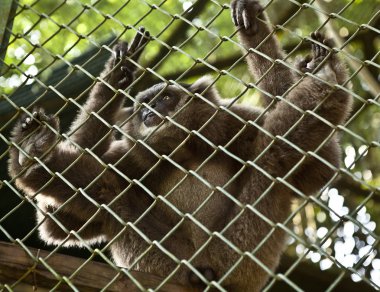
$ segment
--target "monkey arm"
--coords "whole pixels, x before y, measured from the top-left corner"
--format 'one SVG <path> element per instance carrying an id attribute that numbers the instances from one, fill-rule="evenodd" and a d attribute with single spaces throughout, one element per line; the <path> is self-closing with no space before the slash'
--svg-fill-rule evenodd
<path id="1" fill-rule="evenodd" d="M 112 142 L 109 149 L 101 156 L 101 160 L 105 163 L 110 164 L 122 173 L 130 179 L 139 179 L 155 165 L 159 159 L 148 149 L 140 143 L 135 143 L 125 139 L 121 140 L 117 140 Z"/>
<path id="2" fill-rule="evenodd" d="M 135 79 L 135 72 L 137 68 L 130 60 L 137 62 L 145 46 L 149 39 L 149 34 L 144 28 L 140 28 L 129 48 L 127 43 L 120 42 L 113 48 L 114 54 L 107 62 L 104 70 L 101 74 L 101 80 L 97 82 L 90 92 L 89 97 L 70 129 L 70 138 L 82 148 L 91 148 L 98 144 L 93 150 L 99 156 L 105 152 L 113 139 L 113 135 L 110 126 L 116 124 L 119 117 L 118 115 L 124 103 L 124 94 L 115 91 L 121 89 L 126 89 L 132 84 Z M 107 125 L 93 114 L 95 113 L 109 125 L 108 125 Z"/>
<path id="3" fill-rule="evenodd" d="M 102 82 L 98 82 L 92 90 L 89 97 L 70 128 L 70 139 L 83 148 L 93 148 L 102 138 L 103 140 L 93 149 L 93 152 L 99 155 L 103 153 L 113 138 L 111 127 L 107 125 L 96 116 L 94 115 L 95 113 L 111 126 L 116 123 L 115 115 L 122 106 L 124 99 L 122 94 L 116 94 Z"/>
<path id="4" fill-rule="evenodd" d="M 62 204 L 76 193 L 75 197 L 84 199 L 80 193 L 79 188 L 90 191 L 94 194 L 95 201 L 101 200 L 99 192 L 96 188 L 100 183 L 105 186 L 114 183 L 114 179 L 110 177 L 110 171 L 106 170 L 104 166 L 91 155 L 78 149 L 68 141 L 58 141 L 59 133 L 59 118 L 45 114 L 44 110 L 36 108 L 31 115 L 24 113 L 12 131 L 12 145 L 9 150 L 10 155 L 9 164 L 9 174 L 16 181 L 16 185 L 25 192 L 28 196 L 35 196 L 38 192 L 53 200 L 58 204 Z M 84 205 L 92 205 L 87 203 Z"/>
<path id="5" fill-rule="evenodd" d="M 37 203 L 40 208 L 37 213 L 37 218 L 40 225 L 39 230 L 40 237 L 49 244 L 61 244 L 63 240 L 66 240 L 65 245 L 79 245 L 83 244 L 74 235 L 70 235 L 61 227 L 62 225 L 69 231 L 73 230 L 76 231 L 80 230 L 79 236 L 88 243 L 93 243 L 103 241 L 102 226 L 102 222 L 98 216 L 91 218 L 97 210 L 97 206 L 84 197 L 78 189 L 82 187 L 87 195 L 101 204 L 99 196 L 94 187 L 90 190 L 85 188 L 93 181 L 95 181 L 95 186 L 101 183 L 105 183 L 103 178 L 101 182 L 94 180 L 102 170 L 95 163 L 87 158 L 80 158 L 76 164 L 73 162 L 79 158 L 79 154 L 74 151 L 68 153 L 58 145 L 46 160 L 42 159 L 42 164 L 35 163 L 23 168 L 19 163 L 19 152 L 14 146 L 10 150 L 9 170 L 11 177 L 15 179 L 15 185 L 29 196 L 36 199 Z M 47 212 L 54 213 L 54 216 L 61 226 L 48 216 L 45 216 Z M 70 164 L 73 164 L 70 170 Z M 91 221 L 87 223 L 90 217 Z"/>
<path id="6" fill-rule="evenodd" d="M 325 39 L 320 33 L 312 33 L 312 54 L 313 56 L 309 62 L 305 61 L 301 70 L 308 73 L 312 72 L 315 76 L 305 76 L 296 87 L 292 89 L 286 99 L 278 102 L 274 110 L 268 113 L 265 119 L 263 127 L 267 133 L 261 132 L 258 139 L 259 143 L 258 149 L 265 152 L 262 158 L 263 162 L 266 158 L 270 160 L 277 159 L 278 161 L 273 165 L 278 165 L 275 175 L 285 176 L 301 159 L 305 152 L 319 150 L 318 154 L 331 163 L 337 165 L 337 157 L 339 152 L 336 148 L 337 144 L 334 138 L 325 141 L 337 125 L 343 123 L 349 114 L 352 102 L 350 96 L 344 89 L 334 88 L 331 84 L 343 84 L 347 78 L 347 71 L 344 65 L 338 60 L 337 56 L 329 54 L 330 50 L 325 47 L 331 46 L 330 41 Z M 308 165 L 312 168 L 323 164 L 314 158 L 306 157 L 301 166 L 297 166 L 298 171 L 304 169 Z M 324 167 L 322 171 L 321 181 L 325 180 L 332 171 Z M 294 170 L 295 177 L 303 174 Z M 309 189 L 306 185 L 302 189 Z"/>
<path id="7" fill-rule="evenodd" d="M 24 191 L 27 195 L 32 197 L 39 196 L 45 197 L 52 201 L 57 206 L 61 205 L 68 201 L 68 205 L 80 212 L 89 213 L 96 209 L 95 204 L 100 204 L 110 200 L 112 195 L 107 195 L 117 192 L 119 182 L 115 175 L 92 156 L 86 153 L 80 153 L 75 147 L 71 146 L 66 142 L 61 142 L 51 150 L 48 158 L 40 158 L 38 163 L 33 161 L 28 164 L 20 165 L 19 160 L 19 151 L 14 146 L 10 150 L 9 174 L 14 178 L 17 186 Z M 90 202 L 92 198 L 95 202 Z"/>
<path id="8" fill-rule="evenodd" d="M 12 132 L 12 145 L 9 150 L 10 156 L 8 168 L 11 178 L 15 180 L 16 186 L 29 196 L 46 202 L 57 207 L 64 204 L 67 212 L 76 216 L 82 216 L 83 220 L 87 219 L 97 211 L 97 204 L 108 202 L 118 192 L 119 178 L 93 157 L 89 154 L 81 152 L 67 141 L 58 142 L 59 122 L 58 118 L 44 113 L 43 109 L 36 109 L 31 116 L 24 114 L 14 128 Z"/>
<path id="9" fill-rule="evenodd" d="M 48 160 L 33 164 L 27 168 L 23 168 L 17 161 L 18 152 L 13 146 L 10 151 L 11 159 L 10 174 L 15 180 L 16 186 L 28 196 L 34 198 L 43 211 L 54 212 L 55 221 L 49 216 L 45 216 L 46 213 L 37 212 L 37 219 L 40 224 L 39 233 L 41 238 L 50 244 L 61 244 L 65 239 L 65 245 L 83 245 L 83 240 L 89 244 L 97 243 L 105 240 L 107 235 L 104 228 L 104 210 L 99 210 L 101 204 L 107 204 L 121 192 L 122 179 L 99 163 L 95 158 L 87 154 L 81 154 L 75 149 L 68 150 L 66 146 L 57 145 Z M 75 230 L 81 239 L 72 234 L 68 236 L 67 231 Z"/>
<path id="10" fill-rule="evenodd" d="M 231 2 L 232 14 L 234 23 L 239 29 L 239 37 L 241 42 L 246 49 L 252 48 L 261 53 L 251 51 L 247 56 L 247 60 L 250 70 L 258 82 L 258 86 L 262 91 L 262 101 L 264 106 L 268 106 L 273 101 L 271 96 L 281 96 L 294 82 L 294 76 L 291 69 L 279 63 L 273 63 L 277 59 L 283 59 L 284 55 L 281 49 L 278 41 L 273 34 L 273 32 L 267 24 L 269 21 L 259 1 L 253 0 L 236 0 Z"/>
<path id="11" fill-rule="evenodd" d="M 68 236 L 67 230 L 79 231 L 79 236 L 88 243 L 94 243 L 105 239 L 103 232 L 104 211 L 99 211 L 99 205 L 108 203 L 117 196 L 125 185 L 125 181 L 96 158 L 86 152 L 82 152 L 68 141 L 58 142 L 59 120 L 52 115 L 46 115 L 43 109 L 35 109 L 31 115 L 25 113 L 15 126 L 12 132 L 12 144 L 9 150 L 10 158 L 8 164 L 9 174 L 14 181 L 18 189 L 22 190 L 26 195 L 36 200 L 40 209 L 37 215 L 40 225 L 39 229 L 40 235 L 47 243 L 57 244 L 65 240 L 67 245 L 79 245 L 83 243 L 73 235 Z M 45 216 L 47 212 L 54 213 L 55 221 L 49 216 Z"/>
<path id="12" fill-rule="evenodd" d="M 346 118 L 348 114 L 350 106 L 350 99 L 347 93 L 342 90 L 334 90 L 328 85 L 321 82 L 317 81 L 312 77 L 307 77 L 291 92 L 286 100 L 278 102 L 274 110 L 269 113 L 265 120 L 263 127 L 267 133 L 260 132 L 258 139 L 258 154 L 264 151 L 264 155 L 259 160 L 263 164 L 265 160 L 276 161 L 272 165 L 277 165 L 276 169 L 272 171 L 274 176 L 282 176 L 288 173 L 294 165 L 298 163 L 303 156 L 302 151 L 315 151 L 324 141 L 333 130 L 331 125 L 336 125 L 342 123 Z"/>

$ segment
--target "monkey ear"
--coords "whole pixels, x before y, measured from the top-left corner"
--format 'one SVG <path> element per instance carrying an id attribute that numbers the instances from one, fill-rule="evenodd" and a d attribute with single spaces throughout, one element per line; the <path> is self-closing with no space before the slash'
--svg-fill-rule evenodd
<path id="1" fill-rule="evenodd" d="M 207 76 L 202 77 L 196 81 L 189 87 L 189 91 L 194 92 L 192 93 L 206 94 L 206 92 L 214 90 L 213 82 L 214 82 L 212 77 L 209 75 L 205 75 Z"/>

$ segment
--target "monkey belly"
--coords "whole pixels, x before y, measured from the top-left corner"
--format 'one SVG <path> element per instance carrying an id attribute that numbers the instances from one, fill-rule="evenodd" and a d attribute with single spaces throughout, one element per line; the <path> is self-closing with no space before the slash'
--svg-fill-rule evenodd
<path id="1" fill-rule="evenodd" d="M 233 177 L 234 173 L 232 169 L 227 165 L 222 165 L 216 161 L 210 161 L 199 169 L 187 174 L 178 169 L 174 169 L 161 185 L 160 193 L 181 212 L 187 214 L 191 214 L 206 226 L 211 221 L 215 222 L 215 210 L 218 209 L 218 215 L 227 212 L 228 208 L 232 201 L 227 196 L 216 189 L 216 187 L 224 188 L 227 182 Z M 233 196 L 233 187 L 230 186 L 224 189 Z M 189 169 L 194 168 L 190 165 Z"/>
<path id="2" fill-rule="evenodd" d="M 153 211 L 166 221 L 173 227 L 180 223 L 175 232 L 180 237 L 188 238 L 191 242 L 194 248 L 201 246 L 209 237 L 208 233 L 203 227 L 207 228 L 210 232 L 221 230 L 226 224 L 225 219 L 232 208 L 233 203 L 226 193 L 235 196 L 235 187 L 234 182 L 224 187 L 235 174 L 235 169 L 233 164 L 225 160 L 221 164 L 219 159 L 213 159 L 198 168 L 204 160 L 193 158 L 181 164 L 184 168 L 191 171 L 185 173 L 171 164 L 161 165 L 151 177 L 146 182 L 148 187 L 155 186 L 151 190 L 157 195 L 165 199 L 157 199 L 156 204 Z M 225 193 L 216 190 L 217 186 L 224 189 Z M 160 177 L 160 184 L 156 183 Z M 162 173 L 167 174 L 162 178 Z"/>

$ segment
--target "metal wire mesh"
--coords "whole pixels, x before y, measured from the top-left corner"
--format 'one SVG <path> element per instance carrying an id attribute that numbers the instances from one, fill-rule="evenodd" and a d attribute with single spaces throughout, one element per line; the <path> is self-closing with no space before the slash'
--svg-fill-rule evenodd
<path id="1" fill-rule="evenodd" d="M 310 289 L 307 282 L 315 276 L 315 281 L 323 283 L 321 290 L 329 291 L 359 282 L 369 289 L 380 289 L 380 259 L 378 255 L 379 236 L 376 222 L 380 217 L 378 209 L 380 189 L 379 151 L 380 89 L 379 83 L 380 1 L 269 1 L 262 3 L 271 20 L 271 33 L 255 48 L 246 48 L 236 37 L 238 31 L 231 22 L 229 1 L 214 0 L 204 1 L 104 1 L 55 1 L 18 1 L 6 57 L 0 61 L 4 72 L 0 78 L 1 98 L 0 103 L 1 179 L 0 238 L 20 246 L 35 262 L 43 265 L 58 280 L 52 290 L 60 290 L 64 282 L 73 290 L 79 290 L 72 280 L 94 256 L 130 279 L 139 290 L 159 290 L 174 279 L 181 267 L 186 267 L 206 283 L 205 289 L 225 290 L 224 283 L 245 259 L 254 262 L 270 276 L 264 291 L 284 289 L 301 291 Z M 42 192 L 60 180 L 72 190 L 72 195 L 55 210 L 44 210 L 32 197 L 24 195 L 15 184 L 16 179 L 28 172 L 28 167 L 12 179 L 6 176 L 6 164 L 11 146 L 27 156 L 27 151 L 9 139 L 9 132 L 22 113 L 33 117 L 33 108 L 38 104 L 61 119 L 63 129 L 67 129 L 76 111 L 85 111 L 83 103 L 94 86 L 100 82 L 106 84 L 116 93 L 100 111 L 90 112 L 90 116 L 108 127 L 108 131 L 94 146 L 82 147 L 71 138 L 82 126 L 59 132 L 47 122 L 48 128 L 61 138 L 49 150 L 64 140 L 82 153 L 61 171 L 50 170 L 43 157 L 33 157 L 34 162 L 44 168 L 51 177 L 35 194 Z M 353 95 L 354 106 L 349 118 L 343 125 L 335 125 L 317 113 L 323 101 L 314 109 L 306 111 L 288 101 L 288 96 L 301 84 L 302 78 L 277 97 L 262 90 L 261 83 L 274 67 L 281 66 L 296 72 L 292 59 L 301 53 L 309 53 L 310 31 L 325 30 L 335 41 L 334 51 L 350 66 L 349 80 L 335 87 Z M 188 135 L 170 154 L 163 154 L 150 145 L 149 140 L 160 127 L 141 140 L 122 129 L 134 116 L 130 116 L 120 124 L 110 124 L 101 112 L 118 97 L 117 93 L 124 94 L 127 105 L 136 104 L 157 113 L 151 103 L 136 102 L 136 93 L 159 82 L 173 85 L 215 109 L 215 113 L 197 130 L 188 129 L 175 119 L 187 105 L 173 116 L 166 116 L 165 120 Z M 303 121 L 302 116 L 281 136 L 274 135 L 262 125 L 261 120 L 280 100 L 304 115 L 311 115 L 329 127 L 331 132 L 314 151 L 305 151 L 288 137 Z M 115 44 L 121 39 L 131 39 L 142 24 L 151 32 L 150 41 L 139 63 L 133 62 L 139 69 L 138 78 L 125 90 L 112 87 L 105 77 L 98 77 Z M 96 150 L 114 133 L 153 154 L 157 162 L 139 178 L 130 178 L 119 166 L 129 152 L 113 163 L 103 162 Z M 219 277 L 209 282 L 194 263 L 213 240 L 219 240 L 236 254 L 236 261 Z M 228 229 L 248 211 L 270 226 L 268 233 L 257 245 L 248 250 L 242 250 L 225 235 Z M 327 167 L 335 173 L 317 194 L 306 194 L 288 180 L 310 156 Z M 130 271 L 141 269 L 141 263 L 152 249 L 156 249 L 178 266 L 154 287 L 145 287 Z M 279 184 L 295 193 L 297 200 L 283 222 L 275 222 L 256 208 Z M 196 217 L 218 192 L 227 198 L 238 211 L 221 230 L 211 230 Z M 188 259 L 177 257 L 166 245 L 180 229 L 187 220 L 209 236 Z M 108 248 L 122 237 L 126 230 L 134 230 L 148 247 L 125 268 L 121 268 L 109 257 Z M 42 247 L 36 235 L 43 222 L 37 223 L 31 220 L 34 210 L 53 221 L 67 236 L 47 256 L 39 257 L 29 251 L 29 246 Z M 168 230 L 160 240 L 152 240 L 138 225 L 157 204 L 163 204 L 181 219 Z M 276 177 L 262 167 L 262 158 L 266 159 L 271 148 L 281 142 L 302 155 L 284 176 Z M 272 182 L 253 202 L 244 202 L 228 190 L 248 169 L 254 169 L 264 178 Z M 59 252 L 69 252 L 62 247 L 74 238 L 83 248 L 84 264 L 75 269 L 69 277 L 60 275 L 47 263 L 50 257 Z M 189 176 L 209 191 L 208 195 L 193 212 L 184 212 L 169 199 Z M 132 221 L 126 221 L 115 209 L 115 204 L 136 185 L 155 202 Z M 253 160 L 236 156 L 230 148 L 249 127 L 255 128 L 270 141 Z M 241 123 L 242 127 L 225 145 L 217 145 L 202 131 L 221 113 L 231 116 Z M 112 217 L 122 227 L 110 241 L 95 248 L 90 244 L 101 240 L 88 241 L 81 234 L 104 213 Z M 144 183 L 163 161 L 183 173 L 183 177 L 165 194 L 154 193 Z M 257 257 L 257 252 L 271 241 L 279 229 L 288 236 L 288 247 L 279 270 L 274 270 Z M 202 168 L 221 154 L 239 163 L 239 170 L 218 186 L 202 175 Z M 85 224 L 75 231 L 60 221 L 58 212 L 79 199 L 95 211 Z M 181 81 L 193 82 L 205 73 L 213 76 L 210 86 L 215 85 L 224 97 L 231 97 L 224 106 L 215 105 L 200 93 L 191 93 Z M 110 170 L 130 184 L 105 203 L 95 200 L 90 193 Z M 195 168 L 187 167 L 176 161 L 176 156 L 190 137 L 196 137 L 211 149 Z M 96 177 L 83 188 L 79 188 L 64 176 L 85 157 L 96 160 L 101 167 Z M 344 164 L 338 168 L 319 153 L 338 131 L 342 139 Z M 240 104 L 260 105 L 260 93 L 269 95 L 273 101 L 252 121 L 234 113 L 233 106 Z M 273 63 L 259 80 L 252 81 L 245 64 L 246 58 L 254 52 Z M 274 59 L 260 52 L 260 46 L 274 35 L 278 37 L 287 53 L 282 59 Z M 310 279 L 298 279 L 297 274 L 306 267 L 317 268 L 326 278 L 310 275 Z M 22 279 L 14 282 L 0 282 L 2 290 L 16 290 Z M 116 281 L 116 277 L 103 287 L 105 291 Z M 349 90 L 345 87 L 349 82 L 353 85 Z M 316 73 L 307 75 L 317 79 Z"/>

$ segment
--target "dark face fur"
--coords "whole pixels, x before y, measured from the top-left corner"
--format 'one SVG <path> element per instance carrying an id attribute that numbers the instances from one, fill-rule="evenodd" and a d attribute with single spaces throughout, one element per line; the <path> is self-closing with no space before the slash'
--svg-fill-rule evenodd
<path id="1" fill-rule="evenodd" d="M 171 125 L 171 122 L 166 122 L 164 127 L 161 125 L 166 117 L 171 117 L 184 126 L 191 129 L 190 120 L 193 121 L 193 114 L 188 112 L 189 108 L 194 108 L 195 103 L 201 103 L 206 107 L 206 103 L 194 95 L 198 93 L 209 99 L 217 98 L 217 93 L 212 84 L 210 77 L 204 77 L 192 84 L 169 85 L 162 83 L 153 86 L 137 95 L 136 100 L 133 110 L 135 114 L 129 125 L 129 132 L 135 137 L 144 137 L 148 135 L 160 125 L 158 131 Z"/>
<path id="2" fill-rule="evenodd" d="M 137 116 L 141 124 L 142 123 L 147 127 L 155 127 L 159 125 L 163 120 L 165 116 L 173 116 L 191 97 L 182 90 L 173 86 L 168 86 L 165 84 L 157 84 L 151 88 L 139 94 L 136 99 L 137 101 L 135 105 L 134 110 L 138 112 Z"/>

